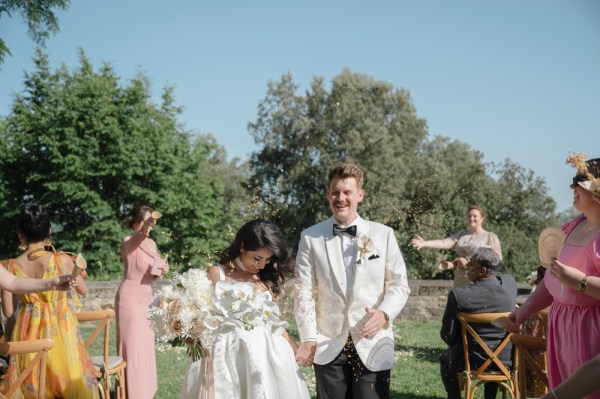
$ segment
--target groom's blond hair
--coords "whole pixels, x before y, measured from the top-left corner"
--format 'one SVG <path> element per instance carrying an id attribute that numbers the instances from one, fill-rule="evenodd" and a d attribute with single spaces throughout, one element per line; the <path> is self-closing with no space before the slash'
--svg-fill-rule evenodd
<path id="1" fill-rule="evenodd" d="M 333 179 L 338 178 L 344 179 L 349 178 L 355 178 L 358 188 L 362 188 L 363 180 L 363 173 L 361 169 L 357 165 L 349 163 L 343 163 L 337 165 L 330 171 L 328 181 L 327 189 L 329 190 L 330 185 Z"/>

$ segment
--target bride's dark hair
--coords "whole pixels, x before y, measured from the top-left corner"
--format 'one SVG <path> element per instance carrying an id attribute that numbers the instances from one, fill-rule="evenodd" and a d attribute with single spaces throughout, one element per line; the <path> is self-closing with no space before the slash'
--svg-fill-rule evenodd
<path id="1" fill-rule="evenodd" d="M 267 220 L 261 219 L 257 219 L 245 223 L 238 231 L 232 244 L 222 252 L 219 261 L 221 264 L 225 265 L 240 255 L 242 247 L 246 250 L 254 251 L 264 248 L 268 248 L 273 254 L 269 262 L 258 274 L 261 280 L 267 284 L 274 295 L 280 294 L 282 285 L 286 277 L 291 275 L 293 267 L 291 252 L 285 241 L 282 233 L 278 226 Z"/>

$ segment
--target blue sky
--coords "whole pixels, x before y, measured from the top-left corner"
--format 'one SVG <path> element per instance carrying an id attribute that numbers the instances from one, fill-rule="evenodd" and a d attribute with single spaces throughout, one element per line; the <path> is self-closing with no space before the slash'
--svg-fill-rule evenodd
<path id="1" fill-rule="evenodd" d="M 466 142 L 484 154 L 485 161 L 496 162 L 509 158 L 544 178 L 561 211 L 572 206 L 572 193 L 568 186 L 573 170 L 564 163 L 568 150 L 600 157 L 600 2 L 593 0 L 508 0 L 495 2 L 475 0 L 317 1 L 207 1 L 105 0 L 98 2 L 72 0 L 69 10 L 58 13 L 61 31 L 48 39 L 46 50 L 54 66 L 64 63 L 73 70 L 78 64 L 77 48 L 82 48 L 95 67 L 109 61 L 124 82 L 142 71 L 150 77 L 157 97 L 165 85 L 174 86 L 176 102 L 186 108 L 180 119 L 191 132 L 213 134 L 231 157 L 245 158 L 257 148 L 246 126 L 257 117 L 257 106 L 266 93 L 267 82 L 290 72 L 304 90 L 315 74 L 329 81 L 346 67 L 409 90 L 419 116 L 427 120 L 430 135 L 441 135 Z M 33 69 L 31 61 L 35 45 L 26 34 L 26 27 L 20 17 L 1 15 L 0 34 L 14 53 L 0 67 L 0 115 L 8 114 L 13 92 L 21 92 L 24 72 Z"/>

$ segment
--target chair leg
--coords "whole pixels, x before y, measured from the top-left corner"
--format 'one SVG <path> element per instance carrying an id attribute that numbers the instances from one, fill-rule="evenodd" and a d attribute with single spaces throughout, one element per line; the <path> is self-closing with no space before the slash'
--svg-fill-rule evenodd
<path id="1" fill-rule="evenodd" d="M 104 377 L 104 389 L 105 397 L 106 399 L 110 399 L 110 375 L 106 374 Z"/>
<path id="2" fill-rule="evenodd" d="M 97 383 L 97 387 L 99 391 L 101 399 L 109 399 L 111 398 L 106 398 L 105 393 L 104 387 L 103 385 L 103 381 L 98 381 Z"/>
<path id="3" fill-rule="evenodd" d="M 120 399 L 126 399 L 126 384 L 125 369 L 123 369 L 119 371 L 117 375 L 120 394 Z"/>

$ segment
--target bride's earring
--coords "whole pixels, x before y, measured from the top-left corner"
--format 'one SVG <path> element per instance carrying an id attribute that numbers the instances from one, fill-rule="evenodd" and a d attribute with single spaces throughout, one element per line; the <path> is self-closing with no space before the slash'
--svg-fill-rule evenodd
<path id="1" fill-rule="evenodd" d="M 18 250 L 23 251 L 24 251 L 28 248 L 27 247 L 22 241 L 18 246 Z"/>

